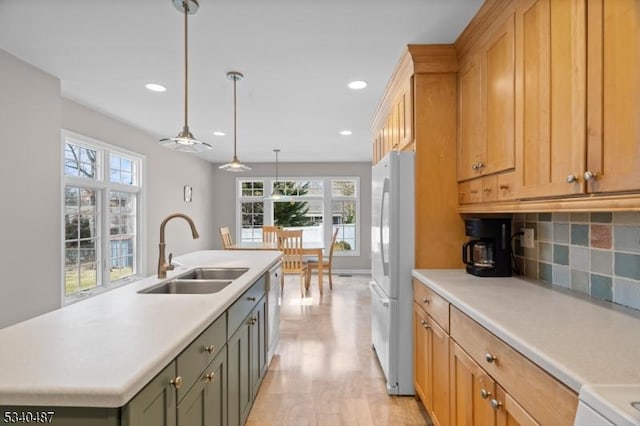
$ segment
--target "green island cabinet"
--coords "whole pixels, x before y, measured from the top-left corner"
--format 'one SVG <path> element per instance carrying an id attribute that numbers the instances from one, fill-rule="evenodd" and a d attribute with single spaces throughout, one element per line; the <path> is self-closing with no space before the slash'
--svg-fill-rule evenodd
<path id="1" fill-rule="evenodd" d="M 244 424 L 267 369 L 266 275 L 263 275 L 202 333 L 123 407 L 117 408 L 54 407 L 15 407 L 1 406 L 0 412 L 51 411 L 55 413 L 50 424 L 64 426 L 232 426 Z"/>

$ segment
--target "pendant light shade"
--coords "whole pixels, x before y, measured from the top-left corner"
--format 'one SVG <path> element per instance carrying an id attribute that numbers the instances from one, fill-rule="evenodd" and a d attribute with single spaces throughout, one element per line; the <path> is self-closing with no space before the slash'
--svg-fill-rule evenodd
<path id="1" fill-rule="evenodd" d="M 197 0 L 171 0 L 177 10 L 184 13 L 184 122 L 182 130 L 178 135 L 172 138 L 160 139 L 160 145 L 177 151 L 188 152 L 203 152 L 212 149 L 211 145 L 196 139 L 189 129 L 188 122 L 188 15 L 197 13 L 199 6 Z"/>
<path id="2" fill-rule="evenodd" d="M 280 149 L 273 149 L 274 152 L 276 156 L 276 163 L 275 182 L 272 193 L 269 196 L 265 197 L 274 200 L 278 200 L 283 198 L 284 196 L 280 191 L 278 187 L 278 155 L 280 151 Z"/>
<path id="3" fill-rule="evenodd" d="M 236 89 L 237 81 L 243 78 L 243 74 L 236 71 L 227 72 L 227 77 L 233 81 L 233 142 L 234 152 L 232 161 L 219 167 L 222 170 L 232 172 L 242 172 L 251 170 L 251 168 L 241 163 L 240 162 L 237 157 L 237 105 Z"/>

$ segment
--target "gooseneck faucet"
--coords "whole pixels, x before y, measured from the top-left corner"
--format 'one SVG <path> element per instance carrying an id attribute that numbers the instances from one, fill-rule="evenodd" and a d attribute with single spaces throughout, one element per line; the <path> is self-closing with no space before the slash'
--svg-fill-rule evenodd
<path id="1" fill-rule="evenodd" d="M 166 217 L 162 222 L 160 226 L 159 258 L 157 274 L 158 278 L 166 278 L 167 270 L 173 270 L 175 266 L 171 263 L 172 259 L 172 255 L 170 252 L 168 262 L 168 264 L 165 258 L 165 227 L 168 221 L 174 218 L 182 218 L 186 220 L 190 226 L 193 238 L 195 239 L 200 238 L 192 219 L 186 215 L 181 213 L 175 213 Z"/>

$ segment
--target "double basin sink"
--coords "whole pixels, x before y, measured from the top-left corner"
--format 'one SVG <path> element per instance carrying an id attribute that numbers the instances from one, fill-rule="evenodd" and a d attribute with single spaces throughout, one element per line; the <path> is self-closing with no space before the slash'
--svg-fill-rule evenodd
<path id="1" fill-rule="evenodd" d="M 248 271 L 248 268 L 220 268 L 208 267 L 206 268 L 198 268 L 158 285 L 140 291 L 137 293 L 152 294 L 207 294 L 219 292 Z"/>

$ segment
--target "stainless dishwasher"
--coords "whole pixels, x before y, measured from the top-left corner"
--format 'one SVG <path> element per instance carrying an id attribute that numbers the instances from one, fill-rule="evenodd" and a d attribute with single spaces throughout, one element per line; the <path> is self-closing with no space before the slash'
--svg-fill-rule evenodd
<path id="1" fill-rule="evenodd" d="M 279 262 L 269 270 L 267 285 L 267 345 L 268 349 L 267 354 L 267 365 L 269 365 L 277 347 L 279 340 L 280 318 L 281 294 L 281 283 L 283 278 L 282 267 L 282 263 Z"/>

